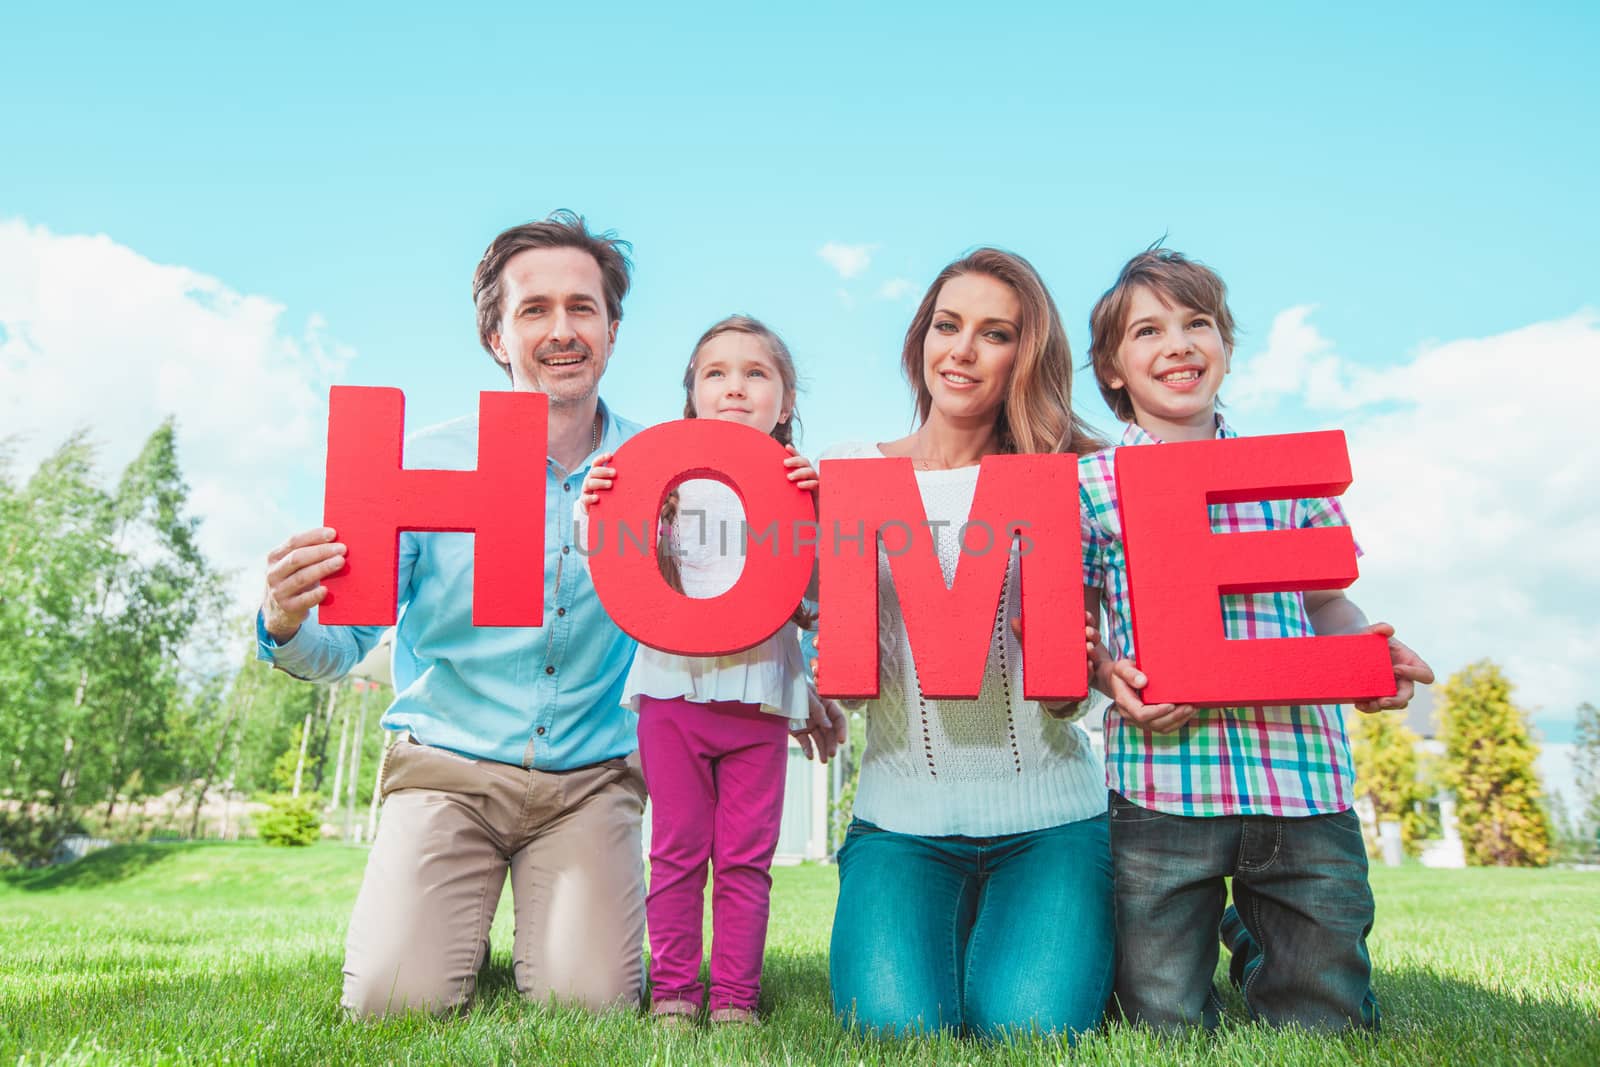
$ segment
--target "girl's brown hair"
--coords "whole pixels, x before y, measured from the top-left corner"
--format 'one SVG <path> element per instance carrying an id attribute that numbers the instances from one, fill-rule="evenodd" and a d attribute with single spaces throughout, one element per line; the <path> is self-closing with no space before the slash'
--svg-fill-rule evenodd
<path id="1" fill-rule="evenodd" d="M 694 346 L 682 380 L 686 396 L 683 418 L 697 419 L 693 398 L 697 359 L 702 349 L 716 337 L 729 333 L 746 333 L 761 342 L 777 368 L 783 386 L 784 400 L 782 407 L 789 417 L 778 422 L 770 435 L 782 445 L 793 444 L 800 423 L 796 400 L 798 381 L 794 360 L 787 346 L 775 332 L 754 317 L 736 314 L 720 320 L 705 331 Z M 676 519 L 679 503 L 679 492 L 675 488 L 666 497 L 660 513 L 656 552 L 659 569 L 669 586 L 680 593 L 684 592 L 677 560 L 667 535 Z M 815 617 L 803 604 L 797 606 L 790 620 L 802 628 L 809 629 L 814 625 Z"/>
<path id="2" fill-rule="evenodd" d="M 902 353 L 902 367 L 915 395 L 917 423 L 927 422 L 933 400 L 924 375 L 924 345 L 942 286 L 953 277 L 969 274 L 986 275 L 1009 286 L 1017 295 L 1022 306 L 1018 352 L 996 428 L 1003 453 L 1089 453 L 1104 445 L 1071 407 L 1072 360 L 1066 334 L 1054 301 L 1035 269 L 1021 256 L 984 246 L 945 267 L 929 287 L 907 331 Z"/>

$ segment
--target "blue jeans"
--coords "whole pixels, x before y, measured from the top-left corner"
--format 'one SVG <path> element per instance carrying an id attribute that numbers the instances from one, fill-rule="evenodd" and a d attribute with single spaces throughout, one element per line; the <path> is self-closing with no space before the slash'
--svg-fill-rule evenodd
<path id="1" fill-rule="evenodd" d="M 854 819 L 839 855 L 840 893 L 832 934 L 830 972 L 834 1011 L 858 1031 L 891 1034 L 942 1029 L 986 1035 L 1064 1033 L 1068 1038 L 1101 1024 L 1113 978 L 1113 916 L 1108 835 L 1104 814 L 1033 832 L 995 837 L 926 837 L 896 833 Z"/>
<path id="2" fill-rule="evenodd" d="M 1235 968 L 1251 1017 L 1275 1025 L 1296 1024 L 1309 1028 L 1377 1028 L 1379 1009 L 1370 988 L 1371 965 L 1365 941 L 1375 917 L 1364 840 L 1354 811 L 1294 818 L 1263 816 L 1186 817 L 1149 810 L 1111 792 L 1110 817 L 1119 953 L 1115 994 L 1126 1019 L 1160 1028 L 1216 1024 L 1220 1005 L 1212 981 L 1219 954 L 1218 926 L 1228 897 L 1224 877 L 1232 875 L 1233 900 L 1244 930 L 1234 932 Z"/>

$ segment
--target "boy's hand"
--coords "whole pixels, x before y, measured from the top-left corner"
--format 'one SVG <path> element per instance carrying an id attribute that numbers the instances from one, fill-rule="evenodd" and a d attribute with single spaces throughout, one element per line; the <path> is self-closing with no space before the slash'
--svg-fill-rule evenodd
<path id="1" fill-rule="evenodd" d="M 1109 660 L 1109 655 L 1101 642 L 1094 615 L 1086 609 L 1084 614 L 1085 620 L 1086 655 L 1088 676 L 1092 680 L 1096 678 L 1100 660 Z M 1072 716 L 1082 704 L 1082 700 L 1055 704 L 1041 702 L 1042 709 L 1054 718 L 1066 718 Z M 1022 621 L 1020 617 L 1011 620 L 1010 626 L 1017 640 L 1021 642 L 1023 635 Z"/>
<path id="2" fill-rule="evenodd" d="M 784 446 L 790 457 L 783 462 L 788 471 L 787 478 L 801 489 L 814 492 L 819 486 L 819 476 L 809 460 L 800 454 L 793 444 Z"/>
<path id="3" fill-rule="evenodd" d="M 1197 714 L 1199 708 L 1186 704 L 1167 704 L 1147 705 L 1142 702 L 1140 694 L 1148 679 L 1130 659 L 1112 661 L 1108 658 L 1102 665 L 1098 677 L 1102 690 L 1111 697 L 1120 715 L 1128 721 L 1156 733 L 1171 733 L 1184 725 Z"/>
<path id="4" fill-rule="evenodd" d="M 581 487 L 580 502 L 585 512 L 600 499 L 600 494 L 613 486 L 616 470 L 608 465 L 613 457 L 614 453 L 602 453 L 596 457 L 595 463 L 590 469 Z"/>
<path id="5" fill-rule="evenodd" d="M 1379 622 L 1366 627 L 1365 632 L 1380 634 L 1387 638 L 1390 656 L 1398 689 L 1394 696 L 1354 703 L 1354 708 L 1365 713 L 1372 713 L 1384 710 L 1396 710 L 1405 708 L 1413 697 L 1416 684 L 1432 684 L 1435 679 L 1434 673 L 1429 665 L 1416 653 L 1394 636 L 1395 630 L 1390 624 Z"/>

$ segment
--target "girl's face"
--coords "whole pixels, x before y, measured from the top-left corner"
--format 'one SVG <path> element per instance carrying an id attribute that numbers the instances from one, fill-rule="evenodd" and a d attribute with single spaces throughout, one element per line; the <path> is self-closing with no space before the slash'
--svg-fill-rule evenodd
<path id="1" fill-rule="evenodd" d="M 995 420 L 1002 410 L 1020 343 L 1021 301 L 1010 285 L 984 274 L 963 274 L 946 281 L 936 297 L 934 314 L 924 340 L 924 381 L 932 397 L 932 409 L 946 417 L 966 421 Z"/>
<path id="2" fill-rule="evenodd" d="M 792 399 L 787 395 L 777 363 L 759 338 L 742 332 L 730 331 L 716 336 L 702 346 L 696 355 L 692 400 L 696 417 L 740 422 L 769 435 L 779 423 L 788 421 Z"/>

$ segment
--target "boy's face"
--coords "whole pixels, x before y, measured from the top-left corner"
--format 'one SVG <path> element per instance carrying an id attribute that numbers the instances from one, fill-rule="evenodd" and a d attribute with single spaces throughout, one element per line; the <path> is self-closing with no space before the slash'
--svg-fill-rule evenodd
<path id="1" fill-rule="evenodd" d="M 1117 373 L 1108 380 L 1113 387 L 1126 388 L 1138 425 L 1164 441 L 1208 439 L 1214 436 L 1215 399 L 1232 359 L 1210 314 L 1168 302 L 1147 286 L 1132 289 L 1128 319 L 1117 349 Z"/>

